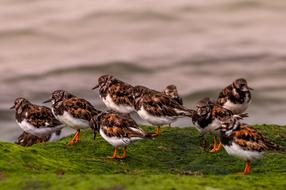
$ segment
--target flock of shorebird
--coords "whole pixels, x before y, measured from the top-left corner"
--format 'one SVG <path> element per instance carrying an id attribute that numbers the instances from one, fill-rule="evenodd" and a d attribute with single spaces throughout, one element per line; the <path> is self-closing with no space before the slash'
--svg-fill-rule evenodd
<path id="1" fill-rule="evenodd" d="M 243 118 L 248 116 L 245 112 L 251 101 L 251 89 L 248 85 L 246 79 L 238 79 L 221 91 L 216 101 L 209 98 L 204 98 L 197 103 L 194 109 L 190 109 L 185 107 L 175 85 L 170 85 L 162 92 L 158 91 L 142 86 L 133 86 L 110 75 L 99 76 L 98 83 L 93 89 L 99 89 L 99 93 L 100 97 L 109 110 L 105 111 L 98 110 L 88 101 L 63 90 L 56 90 L 52 93 L 50 98 L 43 103 L 51 102 L 53 108 L 33 104 L 26 99 L 21 97 L 17 98 L 11 108 L 16 110 L 16 121 L 24 132 L 18 139 L 18 144 L 25 145 L 30 145 L 37 142 L 43 142 L 49 140 L 54 134 L 58 135 L 63 127 L 70 127 L 78 131 L 69 143 L 71 145 L 79 141 L 81 129 L 91 128 L 94 133 L 94 137 L 98 133 L 109 143 L 114 146 L 114 150 L 112 158 L 126 158 L 126 151 L 129 144 L 140 139 L 153 138 L 160 135 L 160 127 L 164 125 L 170 125 L 181 117 L 190 117 L 198 130 L 202 133 L 209 132 L 214 135 L 214 141 L 211 152 L 218 152 L 223 146 L 228 154 L 235 156 L 245 161 L 246 165 L 244 171 L 245 176 L 250 172 L 251 162 L 256 159 L 260 158 L 265 151 L 278 150 L 282 150 L 281 147 L 267 140 L 254 128 L 240 122 Z M 135 111 L 144 120 L 157 127 L 154 133 L 149 133 L 142 130 L 135 121 L 131 118 L 130 113 Z M 122 156 L 117 156 L 117 150 L 121 145 L 125 148 Z"/>

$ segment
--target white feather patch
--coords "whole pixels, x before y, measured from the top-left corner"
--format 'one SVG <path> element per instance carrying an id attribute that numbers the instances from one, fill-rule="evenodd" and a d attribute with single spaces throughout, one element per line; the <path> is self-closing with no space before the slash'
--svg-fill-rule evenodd
<path id="1" fill-rule="evenodd" d="M 39 128 L 35 127 L 31 124 L 25 119 L 23 121 L 19 123 L 20 122 L 16 122 L 19 124 L 20 128 L 26 132 L 39 137 L 43 137 L 52 133 L 56 131 L 65 127 L 64 125 L 61 125 L 53 127 L 43 127 Z"/>
<path id="2" fill-rule="evenodd" d="M 222 106 L 225 108 L 232 111 L 235 114 L 239 114 L 245 112 L 247 109 L 249 104 L 246 100 L 243 104 L 235 104 L 230 101 L 230 100 L 226 100 L 228 101 Z"/>
<path id="3" fill-rule="evenodd" d="M 89 121 L 81 119 L 75 118 L 69 113 L 65 111 L 64 110 L 64 114 L 60 116 L 61 115 L 57 115 L 56 118 L 61 122 L 72 128 L 77 130 L 78 129 L 82 129 L 89 128 Z"/>
<path id="4" fill-rule="evenodd" d="M 232 142 L 231 146 L 224 145 L 224 147 L 226 151 L 228 154 L 236 157 L 242 160 L 246 161 L 250 161 L 254 160 L 259 159 L 263 156 L 263 152 L 262 152 L 247 150 L 242 149 L 240 146 L 233 142 Z"/>
<path id="5" fill-rule="evenodd" d="M 144 120 L 145 120 L 153 125 L 157 125 L 157 126 L 170 124 L 174 122 L 177 118 L 176 117 L 162 116 L 160 117 L 154 116 L 150 114 L 145 110 L 143 106 L 142 106 L 140 110 L 137 111 L 138 115 Z"/>
<path id="6" fill-rule="evenodd" d="M 106 135 L 102 129 L 101 128 L 99 132 L 103 139 L 104 139 L 110 144 L 115 147 L 124 146 L 126 146 L 135 141 L 143 139 L 142 137 L 138 137 L 124 138 L 126 137 L 122 138 L 117 137 L 113 136 L 115 137 L 110 137 Z"/>
<path id="7" fill-rule="evenodd" d="M 119 105 L 115 104 L 113 100 L 112 99 L 109 94 L 105 97 L 107 98 L 102 98 L 102 100 L 106 106 L 107 107 L 110 109 L 111 109 L 120 113 L 131 113 L 132 111 L 136 111 L 135 110 L 133 106 L 123 105 Z"/>

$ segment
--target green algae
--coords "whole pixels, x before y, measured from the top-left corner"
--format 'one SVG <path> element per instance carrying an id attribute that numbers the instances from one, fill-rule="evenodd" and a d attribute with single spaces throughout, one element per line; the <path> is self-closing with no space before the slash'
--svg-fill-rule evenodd
<path id="1" fill-rule="evenodd" d="M 249 176 L 243 176 L 236 173 L 242 172 L 244 165 L 242 161 L 228 155 L 224 150 L 218 153 L 214 154 L 208 152 L 212 136 L 206 135 L 203 140 L 199 133 L 193 128 L 163 128 L 161 136 L 154 139 L 146 139 L 129 146 L 127 152 L 128 159 L 122 160 L 113 160 L 106 158 L 112 155 L 113 148 L 99 136 L 94 141 L 92 131 L 84 131 L 81 136 L 81 141 L 77 144 L 70 146 L 66 145 L 71 137 L 64 138 L 60 141 L 35 145 L 31 147 L 21 147 L 12 143 L 0 142 L 0 189 L 108 189 L 112 190 L 133 189 L 233 189 L 286 189 L 286 154 L 281 152 L 269 153 L 261 160 L 255 161 L 251 172 Z M 286 147 L 286 127 L 274 125 L 256 125 L 255 127 L 269 139 L 282 146 Z M 149 131 L 153 130 L 153 127 L 142 126 L 145 130 Z"/>

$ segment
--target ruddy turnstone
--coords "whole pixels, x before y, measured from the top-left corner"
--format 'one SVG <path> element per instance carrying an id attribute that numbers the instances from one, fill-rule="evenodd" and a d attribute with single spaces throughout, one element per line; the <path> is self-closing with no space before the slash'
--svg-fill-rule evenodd
<path id="1" fill-rule="evenodd" d="M 52 110 L 54 115 L 58 120 L 77 131 L 73 138 L 68 144 L 73 144 L 79 141 L 80 137 L 80 129 L 90 128 L 89 127 L 89 122 L 92 117 L 100 113 L 100 111 L 95 109 L 93 105 L 86 100 L 75 96 L 68 92 L 63 90 L 57 90 L 52 93 L 51 98 L 44 102 L 45 103 L 52 102 Z"/>
<path id="2" fill-rule="evenodd" d="M 175 85 L 169 85 L 164 89 L 163 93 L 171 97 L 181 105 L 183 105 L 183 101 L 181 97 L 179 96 L 177 88 Z"/>
<path id="3" fill-rule="evenodd" d="M 14 105 L 9 109 L 15 109 L 16 111 L 15 115 L 16 119 L 17 122 L 22 130 L 28 133 L 36 136 L 39 138 L 44 138 L 57 131 L 65 127 L 60 121 L 55 118 L 50 108 L 33 104 L 25 98 L 20 97 L 15 100 Z"/>
<path id="4" fill-rule="evenodd" d="M 230 85 L 225 88 L 221 91 L 217 100 L 217 103 L 227 109 L 232 111 L 235 114 L 239 114 L 245 112 L 248 107 L 251 101 L 251 94 L 250 90 L 254 90 L 253 89 L 249 87 L 246 80 L 242 78 L 236 80 Z"/>
<path id="5" fill-rule="evenodd" d="M 17 141 L 15 143 L 22 146 L 31 146 L 35 144 L 41 143 L 49 141 L 54 141 L 60 138 L 61 130 L 59 130 L 54 133 L 47 135 L 46 136 L 41 138 L 34 135 L 28 133 L 24 131 L 17 139 Z"/>
<path id="6" fill-rule="evenodd" d="M 192 117 L 194 110 L 188 109 L 181 105 L 170 97 L 162 93 L 155 91 L 143 86 L 135 86 L 133 89 L 134 102 L 134 106 L 137 112 L 142 119 L 145 120 L 151 124 L 157 126 L 156 134 L 159 135 L 160 133 L 160 127 L 163 125 L 169 125 L 174 122 L 177 118 L 184 117 Z"/>
<path id="7" fill-rule="evenodd" d="M 95 138 L 97 132 L 99 132 L 102 137 L 110 144 L 115 147 L 114 148 L 114 152 L 112 158 L 111 156 L 112 159 L 117 158 L 126 158 L 126 154 L 127 146 L 135 141 L 140 140 L 146 138 L 151 138 L 153 134 L 149 133 L 145 133 L 142 129 L 138 127 L 137 123 L 131 118 L 125 114 L 117 113 L 113 111 L 106 111 L 108 112 L 103 112 L 93 117 L 90 122 L 90 126 L 94 131 Z M 117 156 L 117 151 L 119 146 L 124 146 L 124 151 L 123 156 Z"/>
<path id="8" fill-rule="evenodd" d="M 207 97 L 199 101 L 196 105 L 195 113 L 194 114 L 192 120 L 199 132 L 204 134 L 204 133 L 208 132 L 215 135 L 214 138 L 213 147 L 211 151 L 212 152 L 217 152 L 221 149 L 222 145 L 221 142 L 217 143 L 217 139 L 216 138 L 219 134 L 219 130 L 217 130 L 220 126 L 221 123 L 220 120 L 225 117 L 230 117 L 234 114 L 231 111 L 224 108 L 219 105 L 215 104 L 215 102 L 209 98 Z"/>
<path id="9" fill-rule="evenodd" d="M 108 108 L 117 112 L 122 113 L 128 114 L 135 110 L 133 104 L 134 100 L 132 94 L 132 92 L 133 86 L 122 81 L 117 79 L 114 77 L 110 75 L 103 75 L 98 78 L 98 85 L 96 85 L 93 89 L 93 90 L 99 88 L 99 93 L 100 97 L 104 103 L 107 107 Z"/>
<path id="10" fill-rule="evenodd" d="M 263 153 L 266 151 L 282 150 L 281 147 L 267 140 L 254 128 L 249 126 L 250 125 L 240 123 L 236 118 L 233 117 L 223 118 L 221 125 L 220 133 L 220 137 L 222 144 L 224 148 L 228 154 L 237 157 L 246 162 L 244 171 L 244 175 L 249 174 L 251 167 L 251 162 L 262 157 Z"/>

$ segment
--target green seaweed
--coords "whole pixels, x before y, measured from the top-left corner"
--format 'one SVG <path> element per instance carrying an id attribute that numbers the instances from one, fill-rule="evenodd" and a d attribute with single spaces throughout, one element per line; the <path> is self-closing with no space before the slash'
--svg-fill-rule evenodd
<path id="1" fill-rule="evenodd" d="M 127 150 L 128 159 L 120 160 L 112 160 L 107 157 L 112 155 L 113 147 L 106 142 L 99 136 L 94 141 L 92 132 L 88 130 L 82 133 L 80 142 L 71 146 L 66 145 L 72 137 L 67 137 L 57 142 L 52 142 L 34 145 L 30 147 L 23 147 L 10 143 L 0 142 L 0 189 L 89 189 L 110 190 L 139 189 L 229 189 L 233 190 L 240 189 L 286 189 L 286 160 L 285 153 L 279 152 L 267 153 L 263 159 L 254 162 L 250 175 L 246 176 L 240 175 L 244 168 L 244 162 L 228 155 L 224 150 L 215 154 L 208 153 L 212 138 L 209 134 L 203 137 L 193 128 L 167 128 L 162 128 L 162 135 L 156 138 L 139 141 L 129 146 Z M 255 127 L 269 139 L 282 146 L 286 147 L 286 127 L 274 125 L 256 125 Z M 154 130 L 148 126 L 141 126 L 148 131 Z"/>

